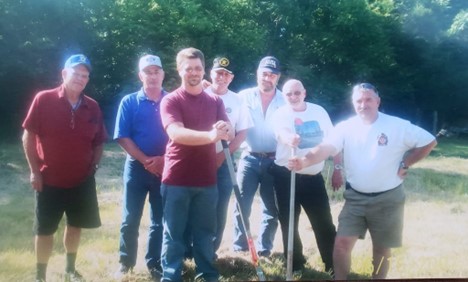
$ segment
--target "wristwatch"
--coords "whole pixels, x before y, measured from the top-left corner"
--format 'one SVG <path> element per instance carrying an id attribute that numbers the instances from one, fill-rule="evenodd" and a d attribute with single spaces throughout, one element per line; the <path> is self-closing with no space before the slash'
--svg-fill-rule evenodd
<path id="1" fill-rule="evenodd" d="M 334 167 L 335 170 L 342 170 L 343 168 L 344 167 L 340 164 L 335 164 Z"/>
<path id="2" fill-rule="evenodd" d="M 401 161 L 400 164 L 399 168 L 401 169 L 408 170 L 409 169 L 409 165 L 408 167 L 404 161 Z"/>

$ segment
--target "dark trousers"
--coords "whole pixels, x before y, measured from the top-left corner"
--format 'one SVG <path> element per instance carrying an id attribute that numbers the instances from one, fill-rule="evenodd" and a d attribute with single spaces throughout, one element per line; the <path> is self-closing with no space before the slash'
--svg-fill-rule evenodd
<path id="1" fill-rule="evenodd" d="M 322 259 L 325 265 L 325 271 L 333 270 L 333 250 L 336 233 L 336 229 L 333 223 L 328 197 L 323 178 L 321 174 L 313 175 L 296 174 L 295 189 L 294 235 L 293 256 L 293 269 L 296 270 L 301 268 L 306 261 L 303 255 L 303 247 L 298 229 L 299 217 L 302 207 L 306 213 L 316 238 L 316 242 Z M 271 169 L 275 183 L 275 190 L 279 213 L 279 219 L 282 231 L 284 255 L 287 256 L 289 220 L 291 173 L 287 168 L 278 166 L 274 164 Z"/>

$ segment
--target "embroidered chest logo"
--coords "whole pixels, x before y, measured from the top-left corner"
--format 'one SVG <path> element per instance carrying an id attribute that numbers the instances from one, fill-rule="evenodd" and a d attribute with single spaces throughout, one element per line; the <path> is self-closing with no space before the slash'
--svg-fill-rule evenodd
<path id="1" fill-rule="evenodd" d="M 388 137 L 383 133 L 381 133 L 378 137 L 377 139 L 379 147 L 380 146 L 387 146 L 388 142 Z"/>

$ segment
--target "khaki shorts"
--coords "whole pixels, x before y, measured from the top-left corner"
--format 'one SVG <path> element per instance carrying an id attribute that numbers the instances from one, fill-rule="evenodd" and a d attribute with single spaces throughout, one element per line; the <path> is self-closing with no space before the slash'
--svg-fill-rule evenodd
<path id="1" fill-rule="evenodd" d="M 357 236 L 361 239 L 365 238 L 366 231 L 369 230 L 373 243 L 378 246 L 386 248 L 393 248 L 402 246 L 402 236 L 404 213 L 405 194 L 401 185 L 391 190 L 374 196 L 363 194 L 350 189 L 344 191 L 345 204 L 339 216 L 339 222 L 337 236 Z"/>

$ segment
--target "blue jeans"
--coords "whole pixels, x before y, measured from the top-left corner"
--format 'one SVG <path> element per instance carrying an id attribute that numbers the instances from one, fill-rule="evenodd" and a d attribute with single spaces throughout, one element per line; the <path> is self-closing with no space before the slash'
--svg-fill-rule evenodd
<path id="1" fill-rule="evenodd" d="M 260 196 L 262 200 L 262 214 L 260 235 L 258 236 L 256 248 L 258 252 L 265 251 L 271 251 L 278 226 L 278 214 L 272 176 L 268 171 L 274 160 L 267 157 L 256 157 L 249 154 L 243 153 L 239 163 L 239 167 L 237 173 L 237 180 L 239 184 L 241 197 L 239 203 L 246 218 L 244 218 L 246 225 L 249 226 L 249 218 L 251 213 L 251 209 L 255 194 L 259 187 Z M 234 212 L 235 220 L 234 238 L 233 249 L 236 251 L 248 251 L 248 246 L 245 233 L 243 228 L 239 210 L 236 204 L 236 208 Z"/>
<path id="2" fill-rule="evenodd" d="M 205 279 L 206 281 L 217 280 L 219 276 L 218 272 L 214 264 L 215 260 L 215 254 L 213 242 L 216 230 L 216 206 L 218 195 L 218 191 L 216 185 L 205 187 L 198 187 L 176 186 L 161 184 L 161 193 L 163 197 L 164 217 L 163 221 L 164 226 L 162 252 L 161 257 L 163 272 L 162 281 L 182 281 L 181 274 L 186 247 L 186 241 L 184 234 L 187 228 L 191 230 L 193 245 L 193 255 L 196 265 L 196 270 L 197 276 Z"/>
<path id="3" fill-rule="evenodd" d="M 218 169 L 217 174 L 218 200 L 217 209 L 217 228 L 215 236 L 214 245 L 215 252 L 217 251 L 221 244 L 226 223 L 229 203 L 233 188 L 233 185 L 226 159 Z"/>
<path id="4" fill-rule="evenodd" d="M 128 267 L 134 267 L 136 263 L 138 246 L 139 227 L 147 195 L 148 195 L 150 218 L 147 251 L 145 258 L 147 267 L 152 268 L 158 267 L 160 263 L 163 227 L 162 222 L 163 211 L 162 206 L 162 198 L 160 192 L 161 179 L 152 174 L 145 169 L 142 164 L 135 160 L 126 159 L 123 177 L 124 181 L 122 221 L 120 231 L 120 246 L 119 248 L 120 262 Z"/>

